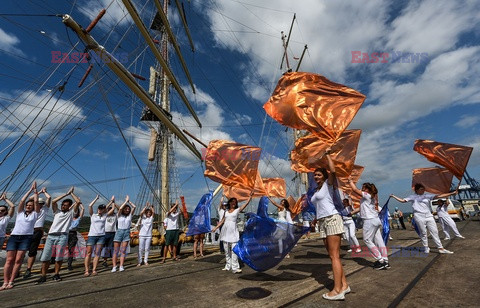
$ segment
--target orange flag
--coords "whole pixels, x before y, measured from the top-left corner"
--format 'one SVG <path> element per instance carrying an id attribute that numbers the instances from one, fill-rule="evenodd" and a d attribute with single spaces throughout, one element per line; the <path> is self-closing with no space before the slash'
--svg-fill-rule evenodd
<path id="1" fill-rule="evenodd" d="M 250 197 L 252 189 L 248 188 L 236 187 L 228 186 L 224 185 L 223 190 L 225 195 L 229 198 L 236 198 L 238 202 L 247 201 Z M 253 193 L 252 198 L 259 198 L 267 195 L 265 187 L 259 172 L 258 171 L 255 182 L 255 186 L 253 189 Z"/>
<path id="2" fill-rule="evenodd" d="M 320 75 L 311 73 L 299 72 L 290 72 L 283 75 L 280 79 L 275 90 L 269 100 L 264 104 L 264 108 L 268 115 L 283 125 L 298 129 L 304 129 L 309 131 L 321 138 L 335 141 L 349 125 L 365 100 L 366 96 L 361 93 L 343 85 L 332 82 Z"/>
<path id="3" fill-rule="evenodd" d="M 339 187 L 344 193 L 349 195 L 353 202 L 355 207 L 358 207 L 360 204 L 360 196 L 353 192 L 348 182 L 348 180 L 349 176 L 338 176 L 337 178 Z M 354 165 L 350 175 L 351 176 L 354 183 L 357 183 L 360 178 L 362 173 L 363 173 L 364 167 L 362 166 Z"/>
<path id="4" fill-rule="evenodd" d="M 215 181 L 228 186 L 235 186 L 252 190 L 255 186 L 256 175 L 261 154 L 261 148 L 237 143 L 224 140 L 212 140 L 209 144 L 205 154 L 205 164 L 206 168 L 204 175 Z"/>
<path id="5" fill-rule="evenodd" d="M 286 198 L 286 184 L 284 179 L 282 178 L 263 178 L 262 180 L 267 196 L 272 197 L 282 198 Z"/>
<path id="6" fill-rule="evenodd" d="M 361 130 L 346 130 L 333 145 L 327 143 L 314 135 L 310 135 L 300 138 L 296 141 L 294 150 L 291 153 L 291 160 L 292 164 L 291 168 L 295 171 L 300 172 L 311 172 L 320 167 L 327 167 L 327 161 L 324 155 L 326 149 L 330 146 L 332 151 L 330 155 L 335 165 L 337 177 L 348 177 L 351 173 L 355 161 L 357 148 L 361 133 Z"/>
<path id="7" fill-rule="evenodd" d="M 287 199 L 288 202 L 291 209 L 296 203 L 296 200 L 292 197 L 294 196 L 289 195 L 289 197 Z"/>
<path id="8" fill-rule="evenodd" d="M 425 190 L 431 193 L 437 194 L 441 194 L 450 192 L 453 176 L 453 175 L 448 169 L 444 168 L 436 167 L 426 168 L 413 169 L 412 178 L 412 188 L 415 184 L 420 183 L 425 186 Z"/>
<path id="9" fill-rule="evenodd" d="M 472 147 L 437 142 L 429 140 L 416 139 L 413 149 L 425 157 L 430 161 L 438 164 L 446 168 L 456 176 L 460 181 L 463 176 L 471 154 L 473 149 Z"/>
<path id="10" fill-rule="evenodd" d="M 306 197 L 307 196 L 303 195 L 294 203 L 296 204 L 290 204 L 290 210 L 292 219 L 299 214 L 302 210 L 304 208 L 307 206 L 306 202 Z"/>

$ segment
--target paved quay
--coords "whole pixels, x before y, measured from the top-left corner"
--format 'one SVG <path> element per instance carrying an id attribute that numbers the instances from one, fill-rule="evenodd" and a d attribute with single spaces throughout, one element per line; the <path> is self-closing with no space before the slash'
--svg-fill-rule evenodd
<path id="1" fill-rule="evenodd" d="M 455 252 L 451 255 L 440 255 L 429 239 L 431 251 L 427 256 L 419 252 L 420 242 L 413 230 L 393 230 L 391 235 L 394 239 L 389 244 L 391 269 L 378 271 L 372 269 L 373 259 L 365 255 L 353 256 L 345 250 L 347 246 L 342 246 L 342 260 L 352 292 L 342 302 L 329 302 L 320 297 L 333 284 L 330 261 L 321 241 L 315 238 L 301 240 L 291 253 L 291 258 L 285 259 L 275 268 L 261 273 L 244 266 L 241 275 L 223 271 L 224 258 L 217 250 L 210 250 L 204 258 L 194 260 L 190 251 L 185 250 L 180 261 L 168 261 L 164 264 L 159 262 L 158 253 L 153 251 L 151 265 L 136 268 L 136 258 L 129 258 L 124 272 L 111 273 L 108 269 L 101 269 L 97 277 L 83 277 L 83 268 L 79 261 L 72 272 L 62 269 L 63 281 L 55 282 L 50 279 L 44 285 L 34 286 L 38 273 L 28 280 L 18 279 L 13 289 L 0 292 L 0 307 L 34 306 L 39 307 L 193 307 L 410 307 L 479 307 L 480 295 L 476 290 L 480 275 L 480 220 L 457 222 L 460 232 L 467 238 L 442 241 L 445 247 Z M 357 234 L 361 240 L 361 230 Z"/>

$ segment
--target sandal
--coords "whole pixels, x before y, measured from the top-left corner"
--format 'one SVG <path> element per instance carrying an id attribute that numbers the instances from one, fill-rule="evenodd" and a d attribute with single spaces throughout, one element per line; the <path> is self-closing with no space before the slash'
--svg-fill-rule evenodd
<path id="1" fill-rule="evenodd" d="M 0 287 L 0 291 L 5 290 L 7 288 L 8 284 L 9 283 L 5 283 Z"/>
<path id="2" fill-rule="evenodd" d="M 85 278 L 86 277 L 90 276 L 90 274 L 87 270 L 84 274 Z"/>
<path id="3" fill-rule="evenodd" d="M 13 282 L 9 282 L 5 289 L 12 289 L 14 287 L 14 283 Z"/>
<path id="4" fill-rule="evenodd" d="M 138 262 L 137 267 L 140 267 L 141 265 L 141 263 L 139 263 Z"/>
<path id="5" fill-rule="evenodd" d="M 96 276 L 98 274 L 97 271 L 92 271 L 92 276 Z"/>
<path id="6" fill-rule="evenodd" d="M 161 262 L 161 263 L 165 263 L 165 259 L 164 258 Z"/>

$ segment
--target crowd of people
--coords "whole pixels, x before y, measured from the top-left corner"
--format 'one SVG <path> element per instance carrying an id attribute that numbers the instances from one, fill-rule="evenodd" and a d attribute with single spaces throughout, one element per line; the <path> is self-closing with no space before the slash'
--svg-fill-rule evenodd
<path id="1" fill-rule="evenodd" d="M 40 284 L 46 282 L 46 276 L 51 264 L 54 263 L 54 271 L 53 280 L 58 281 L 62 279 L 60 275 L 64 257 L 68 257 L 67 269 L 72 270 L 74 250 L 78 242 L 77 232 L 79 224 L 84 215 L 85 208 L 72 187 L 69 191 L 52 199 L 45 188 L 38 190 L 35 181 L 16 206 L 7 197 L 5 193 L 0 196 L 0 201 L 4 201 L 6 205 L 0 205 L 0 249 L 4 243 L 6 226 L 16 213 L 15 225 L 8 239 L 6 261 L 4 267 L 4 281 L 0 291 L 14 287 L 14 280 L 19 274 L 25 255 L 28 251 L 27 267 L 23 275 L 25 279 L 30 277 L 44 229 L 45 218 L 50 207 L 54 215 L 52 223 L 48 231 L 40 261 L 42 262 L 40 276 L 35 283 Z M 343 300 L 351 290 L 346 278 L 340 257 L 340 248 L 343 235 L 349 245 L 348 252 L 361 253 L 362 249 L 356 236 L 356 225 L 352 218 L 357 213 L 363 221 L 363 240 L 375 262 L 373 268 L 381 271 L 390 268 L 387 249 L 381 233 L 382 224 L 379 218 L 378 191 L 374 183 L 364 183 L 359 190 L 351 178 L 349 182 L 351 190 L 360 200 L 360 208 L 353 208 L 350 199 L 344 199 L 341 210 L 334 202 L 336 186 L 335 167 L 327 149 L 326 156 L 329 167 L 315 169 L 314 177 L 317 187 L 309 201 L 315 206 L 318 231 L 330 258 L 332 265 L 334 284 L 333 289 L 322 296 L 328 300 Z M 108 268 L 108 258 L 112 261 L 111 273 L 125 271 L 124 264 L 129 248 L 132 219 L 137 207 L 127 196 L 121 205 L 117 204 L 114 196 L 105 204 L 98 205 L 95 213 L 94 206 L 99 199 L 98 194 L 88 206 L 90 221 L 84 264 L 84 276 L 95 276 L 102 256 L 104 266 Z M 233 250 L 241 238 L 236 222 L 239 215 L 252 200 L 252 196 L 240 207 L 236 198 L 230 198 L 226 203 L 223 196 L 219 208 L 219 222 L 211 232 L 219 231 L 220 250 L 225 253 L 225 267 L 221 270 L 242 273 L 238 257 Z M 449 197 L 457 192 L 436 195 L 426 192 L 423 184 L 415 184 L 414 194 L 404 198 L 390 195 L 399 202 L 412 204 L 414 217 L 425 254 L 430 252 L 427 235 L 427 231 L 431 234 L 440 254 L 453 254 L 444 248 L 440 240 L 437 227 L 430 209 L 430 201 L 434 199 Z M 135 226 L 139 231 L 138 266 L 148 266 L 149 255 L 155 211 L 154 206 L 147 203 L 140 212 L 138 221 Z M 173 259 L 178 261 L 177 248 L 179 233 L 178 219 L 179 218 L 178 202 L 171 205 L 164 222 L 165 234 L 165 244 L 162 261 L 163 264 L 169 252 Z M 458 238 L 464 238 L 459 232 L 446 210 L 446 203 L 439 199 L 437 210 L 440 223 L 445 234 L 445 240 L 450 239 L 450 231 Z M 279 203 L 269 199 L 278 209 L 278 220 L 290 224 L 294 224 L 288 201 L 284 199 Z M 194 258 L 197 259 L 197 248 L 201 248 L 199 256 L 203 256 L 203 248 L 204 234 L 196 234 L 194 238 Z M 283 253 L 282 238 L 292 235 L 283 233 L 274 235 L 278 240 L 279 254 Z M 404 230 L 403 213 L 395 208 L 394 217 Z"/>

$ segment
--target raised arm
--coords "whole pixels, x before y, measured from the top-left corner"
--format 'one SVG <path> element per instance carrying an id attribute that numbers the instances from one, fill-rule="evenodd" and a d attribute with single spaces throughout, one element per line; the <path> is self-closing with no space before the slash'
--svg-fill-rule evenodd
<path id="1" fill-rule="evenodd" d="M 74 187 L 72 187 L 71 191 L 71 195 L 75 202 L 72 205 L 69 210 L 73 207 L 75 212 L 76 211 L 78 210 L 78 207 L 81 202 L 81 200 L 76 195 L 74 192 Z"/>
<path id="2" fill-rule="evenodd" d="M 242 212 L 248 205 L 252 199 L 253 195 L 254 192 L 252 190 L 252 193 L 251 193 L 249 198 L 247 202 L 239 208 L 239 212 Z"/>
<path id="3" fill-rule="evenodd" d="M 284 207 L 276 203 L 274 200 L 267 196 L 267 197 L 271 202 L 274 206 L 275 206 L 281 211 L 283 211 Z"/>
<path id="4" fill-rule="evenodd" d="M 52 209 L 54 213 L 57 211 L 58 207 L 58 201 L 59 201 L 72 193 L 74 188 L 72 186 L 69 191 L 66 193 L 57 197 L 52 200 Z"/>
<path id="5" fill-rule="evenodd" d="M 93 211 L 93 205 L 98 201 L 99 197 L 99 195 L 96 195 L 96 196 L 91 202 L 89 205 L 89 215 L 92 216 L 94 212 Z"/>
<path id="6" fill-rule="evenodd" d="M 108 204 L 107 205 L 107 210 L 109 206 L 112 205 L 111 209 L 107 212 L 108 217 L 109 216 L 113 214 L 115 210 L 116 207 L 118 210 L 118 206 L 115 203 L 115 198 L 116 197 L 112 196 Z"/>
<path id="7" fill-rule="evenodd" d="M 351 188 L 353 192 L 359 195 L 362 195 L 362 191 L 356 187 L 355 183 L 354 183 L 352 178 L 350 176 L 348 180 L 348 181 Z"/>
<path id="8" fill-rule="evenodd" d="M 155 209 L 153 205 L 148 202 L 147 201 L 147 206 L 151 209 L 152 213 L 152 217 L 154 217 L 155 213 Z"/>
<path id="9" fill-rule="evenodd" d="M 331 149 L 329 146 L 326 150 L 325 154 L 327 158 L 328 166 L 328 168 L 330 172 L 327 183 L 329 185 L 336 185 L 336 172 L 334 163 L 330 156 L 331 150 Z"/>
<path id="10" fill-rule="evenodd" d="M 8 210 L 8 214 L 7 215 L 11 217 L 9 218 L 12 218 L 14 214 L 14 210 L 15 206 L 13 202 L 12 202 L 6 197 L 6 193 L 5 192 L 0 196 L 0 200 L 4 200 L 7 204 L 9 208 Z"/>
<path id="11" fill-rule="evenodd" d="M 129 200 L 129 204 L 130 204 L 132 208 L 131 207 L 130 215 L 133 217 L 134 214 L 136 209 L 137 208 L 135 204 L 130 201 Z"/>
<path id="12" fill-rule="evenodd" d="M 122 204 L 118 210 L 117 215 L 118 216 L 120 216 L 122 211 L 123 211 L 123 209 L 127 204 L 129 201 L 129 196 L 127 195 L 125 200 L 123 204 Z"/>
<path id="13" fill-rule="evenodd" d="M 82 203 L 80 203 L 79 206 L 79 212 L 80 210 L 79 214 L 79 218 L 77 219 L 82 219 L 84 215 L 85 209 Z"/>
<path id="14" fill-rule="evenodd" d="M 174 207 L 173 205 L 169 211 L 168 210 L 167 216 L 171 214 L 178 206 L 179 204 L 177 199 L 174 205 Z"/>
<path id="15" fill-rule="evenodd" d="M 47 189 L 48 188 L 44 187 L 40 190 L 39 194 L 44 194 L 46 198 L 45 205 L 43 206 L 47 206 L 45 207 L 50 208 L 51 202 L 51 196 L 52 195 L 48 194 Z"/>
<path id="16" fill-rule="evenodd" d="M 458 189 L 454 191 L 453 192 L 441 194 L 434 197 L 433 199 L 441 198 L 445 198 L 456 194 L 458 193 Z"/>
<path id="17" fill-rule="evenodd" d="M 30 193 L 36 191 L 36 182 L 33 182 L 31 187 L 29 191 L 28 190 L 22 198 L 19 204 L 17 212 L 19 213 L 23 211 L 24 209 L 25 203 L 29 197 Z M 37 196 L 37 201 L 38 201 L 38 197 Z M 36 206 L 38 202 L 37 203 L 35 203 Z"/>
<path id="18" fill-rule="evenodd" d="M 404 203 L 408 202 L 408 201 L 402 198 L 400 198 L 392 194 L 389 196 L 391 197 L 398 201 L 399 202 Z"/>

